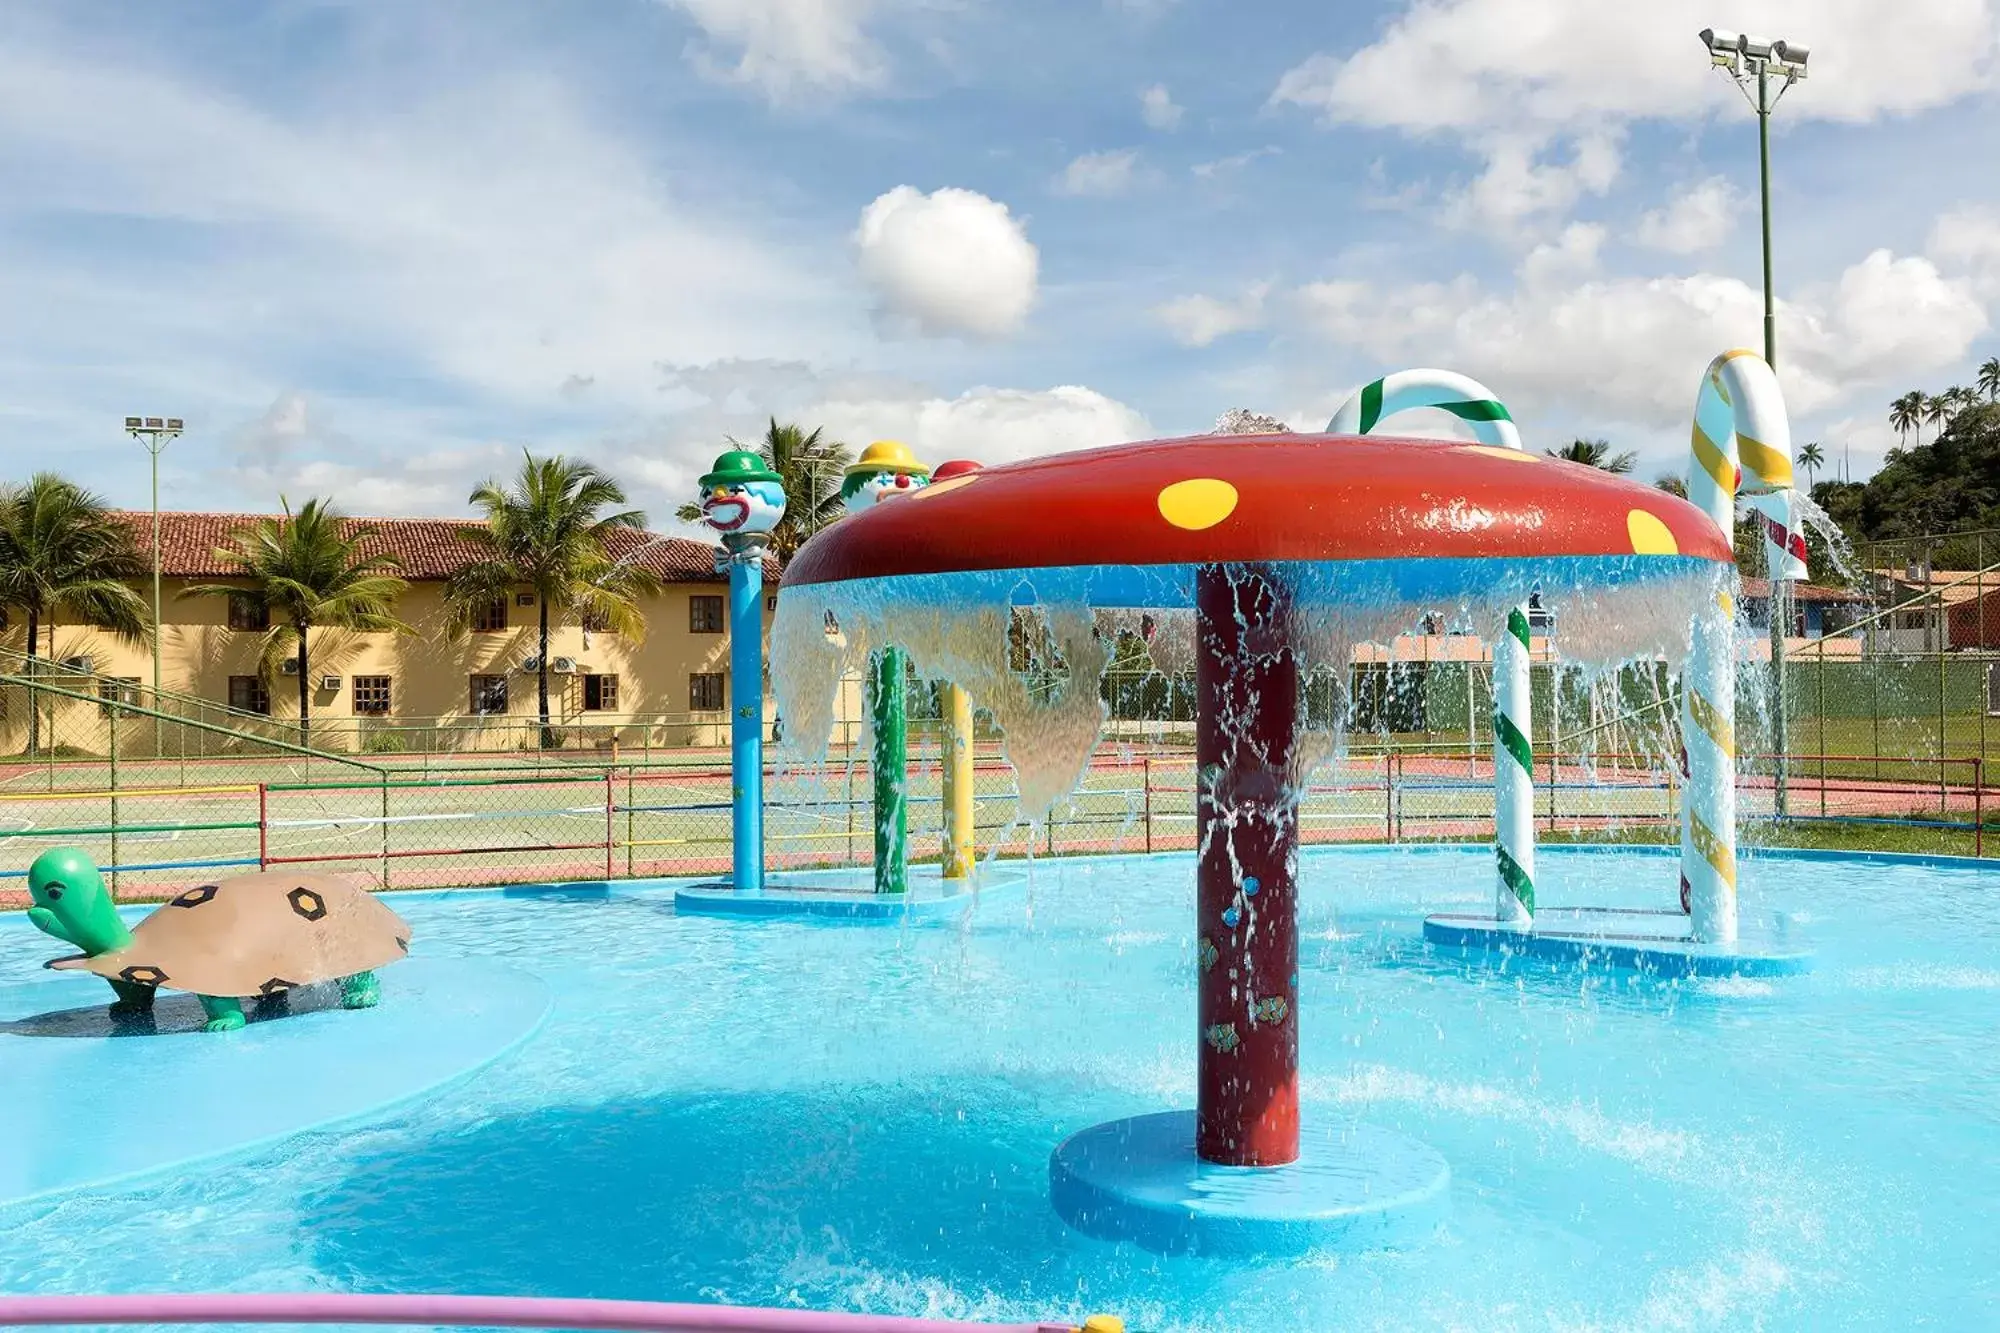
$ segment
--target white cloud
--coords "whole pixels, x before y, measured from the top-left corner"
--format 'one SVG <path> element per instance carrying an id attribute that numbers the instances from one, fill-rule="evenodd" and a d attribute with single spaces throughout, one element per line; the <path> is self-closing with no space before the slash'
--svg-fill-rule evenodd
<path id="1" fill-rule="evenodd" d="M 1267 145 L 1220 159 L 1196 164 L 1190 169 L 1195 176 L 1205 179 L 1213 179 L 1242 169 L 1260 158 L 1280 155 L 1282 150 L 1276 146 Z"/>
<path id="2" fill-rule="evenodd" d="M 898 438 L 932 466 L 951 458 L 969 458 L 989 464 L 1149 437 L 1153 432 L 1142 413 L 1093 389 L 1070 385 L 1041 390 L 977 387 L 949 397 L 916 384 L 772 363 L 738 362 L 725 366 L 671 368 L 677 383 L 701 386 L 715 395 L 610 453 L 606 461 L 617 474 L 635 480 L 635 498 L 659 518 L 685 498 L 726 437 L 750 438 L 762 432 L 767 414 L 816 428 L 856 449 L 875 439 Z"/>
<path id="3" fill-rule="evenodd" d="M 325 401 L 295 389 L 281 392 L 263 414 L 230 433 L 233 456 L 227 477 L 209 477 L 207 495 L 194 503 L 215 506 L 214 493 L 248 493 L 258 507 L 275 507 L 282 495 L 295 507 L 315 496 L 331 497 L 348 514 L 388 516 L 464 512 L 468 495 L 476 482 L 510 465 L 519 455 L 496 441 L 474 444 L 432 442 L 404 433 L 401 448 L 365 444 L 352 431 L 333 425 L 333 416 L 353 412 L 365 423 L 372 414 L 365 405 L 352 404 L 330 409 Z"/>
<path id="4" fill-rule="evenodd" d="M 1649 211 L 1642 218 L 1633 238 L 1639 245 L 1676 254 L 1693 254 L 1712 249 L 1727 240 L 1742 202 L 1724 177 L 1711 177 L 1677 193 L 1664 208 Z"/>
<path id="5" fill-rule="evenodd" d="M 910 445 L 927 462 L 963 457 L 990 464 L 1146 438 L 1152 431 L 1145 417 L 1134 409 L 1087 387 L 1065 385 L 1039 391 L 978 387 L 952 398 L 930 396 L 826 402 L 818 405 L 810 419 L 825 423 L 830 432 L 852 441 L 894 437 Z"/>
<path id="6" fill-rule="evenodd" d="M 1535 246 L 1522 261 L 1519 270 L 1522 282 L 1529 287 L 1544 288 L 1559 282 L 1582 277 L 1596 270 L 1600 250 L 1606 234 L 1602 225 L 1572 222 L 1554 242 Z"/>
<path id="7" fill-rule="evenodd" d="M 1942 214 L 1935 223 L 1926 250 L 1932 257 L 1968 271 L 1981 295 L 1990 300 L 2000 300 L 2000 209 L 1962 208 Z"/>
<path id="8" fill-rule="evenodd" d="M 1486 167 L 1470 186 L 1446 199 L 1445 220 L 1457 225 L 1513 232 L 1540 218 L 1566 216 L 1584 195 L 1604 196 L 1618 177 L 1621 167 L 1620 146 L 1612 133 L 1587 133 L 1573 140 L 1567 161 L 1544 161 L 1536 143 L 1522 138 L 1493 139 L 1484 144 Z"/>
<path id="9" fill-rule="evenodd" d="M 1495 292 L 1469 277 L 1393 289 L 1355 280 L 1324 282 L 1303 288 L 1295 297 L 1303 317 L 1327 337 L 1387 364 L 1436 364 L 1464 370 L 1507 397 L 1583 410 L 1618 421 L 1673 427 L 1691 410 L 1699 367 L 1761 326 L 1761 293 L 1737 279 L 1714 276 L 1593 278 L 1573 285 L 1575 272 L 1553 262 L 1563 251 L 1560 246 L 1524 262 L 1517 287 Z M 1836 282 L 1780 304 L 1780 377 L 1793 415 L 1809 414 L 1957 363 L 1987 326 L 1986 314 L 1963 280 L 1948 279 L 1927 259 L 1876 251 L 1843 272 Z M 1577 237 L 1571 250 L 1578 255 L 1589 246 Z"/>
<path id="10" fill-rule="evenodd" d="M 1021 224 L 1004 205 L 971 190 L 944 188 L 927 195 L 906 184 L 883 194 L 865 208 L 854 236 L 861 274 L 878 298 L 880 314 L 892 329 L 910 329 L 924 336 L 966 335 L 991 339 L 1016 331 L 1023 325 L 1037 295 L 1039 255 Z"/>
<path id="11" fill-rule="evenodd" d="M 645 150 L 588 118 L 576 100 L 534 75 L 505 69 L 444 87 L 384 90 L 358 82 L 299 92 L 315 113 L 256 105 L 162 69 L 10 45 L 0 49 L 0 167 L 37 187 L 0 197 L 0 218 L 25 226 L 74 228 L 80 219 L 110 218 L 172 238 L 189 258 L 159 263 L 151 240 L 110 248 L 49 250 L 35 265 L 0 268 L 0 305 L 40 311 L 34 331 L 0 329 L 0 360 L 60 361 L 108 377 L 87 392 L 122 397 L 156 380 L 195 416 L 234 421 L 260 412 L 279 386 L 302 385 L 298 367 L 334 361 L 386 364 L 403 380 L 442 383 L 453 397 L 514 406 L 566 404 L 558 389 L 571 375 L 592 379 L 591 411 L 653 405 L 656 360 L 742 353 L 821 356 L 852 330 L 852 292 L 827 274 L 827 264 L 758 240 L 755 217 L 665 186 Z M 1 370 L 0 396 L 34 399 Z"/>
<path id="12" fill-rule="evenodd" d="M 1227 335 L 1260 327 L 1264 320 L 1265 303 L 1271 284 L 1263 283 L 1249 288 L 1240 296 L 1227 300 L 1199 294 L 1178 298 L 1156 308 L 1153 315 L 1183 346 L 1204 347 Z"/>
<path id="13" fill-rule="evenodd" d="M 883 0 L 664 0 L 693 20 L 708 38 L 708 45 L 691 45 L 688 56 L 709 76 L 754 87 L 774 101 L 789 102 L 815 95 L 873 90 L 884 85 L 890 68 L 886 54 L 867 32 L 865 23 L 883 6 Z"/>
<path id="14" fill-rule="evenodd" d="M 1162 84 L 1155 84 L 1143 91 L 1140 96 L 1142 116 L 1146 125 L 1156 130 L 1171 131 L 1178 128 L 1185 114 L 1185 108 L 1174 103 L 1168 89 Z"/>
<path id="15" fill-rule="evenodd" d="M 1058 193 L 1074 196 L 1112 197 L 1128 192 L 1138 181 L 1138 154 L 1136 150 L 1115 150 L 1080 155 L 1068 164 L 1055 183 Z"/>
<path id="16" fill-rule="evenodd" d="M 1456 221 L 1520 232 L 1547 214 L 1561 219 L 1583 194 L 1603 194 L 1617 173 L 1618 144 L 1627 126 L 1638 120 L 1691 121 L 1724 107 L 1740 115 L 1741 98 L 1711 66 L 1694 35 L 1718 19 L 1711 0 L 1648 0 L 1641 4 L 1601 0 L 1396 0 L 1397 14 L 1372 42 L 1348 54 L 1316 53 L 1280 76 L 1270 104 L 1308 109 L 1329 125 L 1354 125 L 1453 138 L 1486 161 L 1482 175 L 1457 197 Z M 1882 0 L 1760 0 L 1726 20 L 1770 37 L 1802 33 L 1813 50 L 1811 77 L 1785 96 L 1785 119 L 1857 122 L 1937 108 L 2000 85 L 2000 9 L 1990 0 L 1931 0 L 1904 6 L 1886 23 Z M 1557 167 L 1539 160 L 1551 144 L 1574 144 L 1575 161 Z"/>
<path id="17" fill-rule="evenodd" d="M 1650 0 L 1643 4 L 1608 4 L 1598 0 L 1407 0 L 1376 41 L 1347 56 L 1316 54 L 1282 75 L 1271 100 L 1317 110 L 1329 123 L 1475 135 L 1505 126 L 1541 136 L 1641 118 L 1686 119 L 1737 96 L 1712 70 L 1693 34 L 1717 20 L 1709 0 Z M 1806 34 L 1813 50 L 1811 78 L 1787 96 L 1787 117 L 1859 121 L 1942 106 L 1996 83 L 1994 56 L 2000 18 L 1990 0 L 1931 0 L 1899 9 L 1894 23 L 1885 22 L 1882 0 L 1765 0 L 1730 21 L 1768 36 Z"/>

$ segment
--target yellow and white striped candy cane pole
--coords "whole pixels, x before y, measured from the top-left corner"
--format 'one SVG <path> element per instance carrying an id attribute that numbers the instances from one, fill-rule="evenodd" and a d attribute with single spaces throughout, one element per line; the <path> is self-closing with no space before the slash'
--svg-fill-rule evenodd
<path id="1" fill-rule="evenodd" d="M 1523 929 L 1532 927 L 1535 899 L 1534 877 L 1533 772 L 1529 618 L 1526 605 L 1512 608 L 1494 649 L 1495 701 L 1494 734 L 1496 853 L 1497 870 L 1496 915 L 1500 922 Z M 1391 414 L 1419 407 L 1439 408 L 1468 423 L 1481 443 L 1521 451 L 1521 438 L 1505 406 L 1484 386 L 1466 376 L 1439 369 L 1421 368 L 1398 372 L 1368 384 L 1343 403 L 1328 425 L 1328 433 L 1367 434 Z"/>
<path id="2" fill-rule="evenodd" d="M 1778 383 L 1768 364 L 1753 352 L 1738 349 L 1718 355 L 1703 376 L 1692 430 L 1689 496 L 1733 543 L 1735 500 L 1740 493 L 1759 517 L 1771 581 L 1805 577 L 1805 545 L 1793 519 L 1793 469 L 1789 425 Z M 1686 782 L 1681 823 L 1681 893 L 1695 940 L 1725 944 L 1737 939 L 1735 742 L 1733 733 L 1735 667 L 1733 605 L 1726 590 L 1715 608 L 1704 608 L 1696 621 L 1684 684 L 1682 719 Z"/>

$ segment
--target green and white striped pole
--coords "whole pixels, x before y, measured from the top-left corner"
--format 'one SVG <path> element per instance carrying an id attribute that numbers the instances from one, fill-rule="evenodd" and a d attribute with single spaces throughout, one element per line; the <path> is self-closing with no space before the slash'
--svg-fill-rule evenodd
<path id="1" fill-rule="evenodd" d="M 1497 883 L 1496 916 L 1501 923 L 1523 929 L 1532 927 L 1535 897 L 1534 878 L 1533 771 L 1529 619 L 1526 605 L 1511 609 L 1493 650 L 1495 685 L 1494 746 Z M 1439 369 L 1420 368 L 1398 372 L 1368 384 L 1343 403 L 1328 425 L 1328 433 L 1365 434 L 1373 432 L 1380 422 L 1400 412 L 1421 407 L 1438 408 L 1468 423 L 1481 443 L 1520 452 L 1524 446 L 1505 406 L 1484 386 L 1466 376 Z"/>

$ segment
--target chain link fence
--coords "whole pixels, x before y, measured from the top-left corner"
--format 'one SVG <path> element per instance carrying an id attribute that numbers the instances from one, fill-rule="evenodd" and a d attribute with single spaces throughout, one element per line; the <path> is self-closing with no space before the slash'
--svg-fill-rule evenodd
<path id="1" fill-rule="evenodd" d="M 154 709 L 116 682 L 24 668 L 0 673 L 0 903 L 18 904 L 28 863 L 49 846 L 78 845 L 108 869 L 122 898 L 160 897 L 196 879 L 274 865 L 352 873 L 389 888 L 721 874 L 729 868 L 731 786 L 725 752 L 685 747 L 363 756 L 298 746 L 295 727 L 170 696 Z M 1776 821 L 1776 759 L 1769 756 L 1770 676 L 1762 663 L 1745 662 L 1739 684 L 1740 799 L 1747 843 L 1781 841 L 1813 823 L 1886 831 L 1898 849 L 1982 853 L 1997 664 L 1975 652 L 1839 657 L 1825 646 L 1790 663 L 1785 694 L 1791 721 L 1787 818 Z M 1482 661 L 1358 663 L 1342 691 L 1320 678 L 1307 689 L 1310 723 L 1346 722 L 1344 749 L 1310 775 L 1300 799 L 1305 842 L 1479 840 L 1493 836 L 1492 669 Z M 1013 774 L 992 734 L 982 733 L 974 772 L 980 854 L 1010 856 L 1186 850 L 1195 846 L 1192 680 L 1117 670 L 1103 680 L 1108 732 L 1077 791 L 1045 822 L 1022 817 Z M 1536 813 L 1540 837 L 1673 840 L 1679 800 L 1677 696 L 1662 666 L 1592 673 L 1543 662 L 1534 667 Z M 767 856 L 773 869 L 866 865 L 874 843 L 864 736 L 840 735 L 828 764 L 774 768 L 767 776 Z M 909 825 L 912 861 L 935 861 L 943 851 L 942 738 L 931 689 L 910 693 Z"/>

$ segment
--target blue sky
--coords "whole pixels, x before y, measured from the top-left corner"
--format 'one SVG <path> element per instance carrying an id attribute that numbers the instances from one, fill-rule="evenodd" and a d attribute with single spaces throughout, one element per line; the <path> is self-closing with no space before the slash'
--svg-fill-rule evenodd
<path id="1" fill-rule="evenodd" d="M 1479 376 L 1511 404 L 1533 448 L 1587 433 L 1642 450 L 1646 474 L 1679 467 L 1698 373 L 1714 351 L 1759 341 L 1754 118 L 1693 37 L 1711 23 L 1810 44 L 1813 74 L 1780 104 L 1776 139 L 1781 371 L 1799 428 L 1865 473 L 1891 441 L 1882 407 L 1905 388 L 1943 389 L 1999 350 L 2000 238 L 1998 0 L 1921 0 L 1884 28 L 1877 1 L 1453 0 L 1336 5 L 1283 0 L 649 0 L 108 5 L 81 0 L 0 9 L 0 438 L 17 473 L 54 466 L 131 506 L 146 503 L 145 455 L 118 430 L 126 412 L 182 414 L 191 426 L 165 463 L 166 505 L 257 509 L 323 492 L 364 513 L 459 513 L 471 484 L 529 449 L 574 451 L 613 469 L 662 517 L 722 443 L 776 411 L 850 438 L 904 437 L 926 456 L 1006 457 L 1203 428 L 1237 405 L 1317 426 L 1352 386 L 1391 369 L 1433 363 Z"/>

